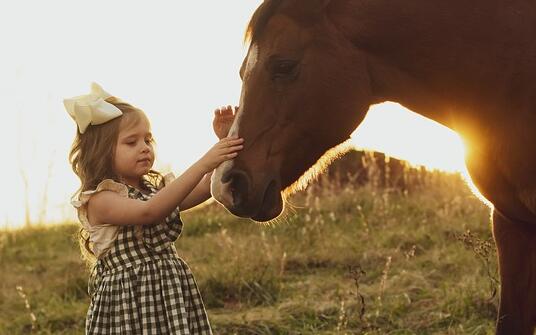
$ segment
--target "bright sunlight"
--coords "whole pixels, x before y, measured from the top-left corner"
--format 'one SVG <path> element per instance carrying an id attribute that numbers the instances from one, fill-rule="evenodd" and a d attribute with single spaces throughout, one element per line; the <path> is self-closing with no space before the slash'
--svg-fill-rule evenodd
<path id="1" fill-rule="evenodd" d="M 163 1 L 149 5 L 139 2 L 116 1 L 112 2 L 96 1 L 89 4 L 79 1 L 64 0 L 52 2 L 34 2 L 29 12 L 23 2 L 0 3 L 0 35 L 3 42 L 3 53 L 0 65 L 0 104 L 2 119 L 0 131 L 4 145 L 2 174 L 5 178 L 5 191 L 0 204 L 0 223 L 7 227 L 16 227 L 26 223 L 49 223 L 75 219 L 75 214 L 68 201 L 79 185 L 68 163 L 67 155 L 77 127 L 62 106 L 62 98 L 88 93 L 91 81 L 99 83 L 107 91 L 143 109 L 150 118 L 157 143 L 157 169 L 179 173 L 192 163 L 216 141 L 211 126 L 213 111 L 218 105 L 237 105 L 241 86 L 238 71 L 246 50 L 242 42 L 245 28 L 250 16 L 261 1 L 239 0 L 230 3 L 200 0 L 179 5 L 172 1 Z M 372 107 L 365 121 L 354 134 L 353 141 L 357 147 L 381 151 L 416 164 L 447 171 L 463 171 L 463 146 L 458 136 L 448 129 L 408 111 L 397 104 L 388 103 Z"/>

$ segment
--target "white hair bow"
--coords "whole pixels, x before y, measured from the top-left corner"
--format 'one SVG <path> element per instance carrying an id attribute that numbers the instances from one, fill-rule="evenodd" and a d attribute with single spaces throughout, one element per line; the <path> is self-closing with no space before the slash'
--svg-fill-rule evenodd
<path id="1" fill-rule="evenodd" d="M 121 110 L 112 104 L 104 100 L 112 96 L 103 90 L 102 87 L 95 83 L 92 83 L 91 88 L 91 93 L 87 95 L 76 96 L 72 98 L 64 99 L 64 105 L 70 116 L 74 119 L 78 126 L 80 133 L 83 134 L 89 125 L 99 125 L 111 120 L 122 115 L 123 114 Z"/>

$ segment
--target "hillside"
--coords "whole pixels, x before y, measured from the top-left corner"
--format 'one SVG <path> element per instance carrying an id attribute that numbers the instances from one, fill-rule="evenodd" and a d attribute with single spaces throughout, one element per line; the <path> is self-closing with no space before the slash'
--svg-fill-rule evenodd
<path id="1" fill-rule="evenodd" d="M 214 202 L 182 214 L 185 229 L 177 244 L 179 252 L 192 268 L 201 290 L 216 334 L 493 334 L 498 288 L 494 247 L 489 226 L 489 210 L 470 191 L 460 176 L 409 167 L 401 162 L 385 164 L 387 174 L 379 172 L 383 163 L 373 164 L 361 153 L 350 153 L 337 162 L 317 181 L 290 199 L 285 216 L 270 225 L 261 225 L 235 218 Z M 36 226 L 17 230 L 0 232 L 0 334 L 83 334 L 84 319 L 88 304 L 86 289 L 88 271 L 79 254 L 74 236 L 78 227 L 74 222 L 50 226 Z M 396 179 L 393 166 L 404 166 Z"/>

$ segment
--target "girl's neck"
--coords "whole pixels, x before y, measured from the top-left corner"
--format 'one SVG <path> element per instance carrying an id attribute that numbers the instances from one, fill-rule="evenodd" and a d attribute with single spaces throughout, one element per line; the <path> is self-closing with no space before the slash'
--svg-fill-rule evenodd
<path id="1" fill-rule="evenodd" d="M 120 178 L 121 182 L 138 190 L 143 193 L 146 193 L 147 191 L 142 178 L 140 178 L 136 180 L 129 180 L 124 178 Z"/>

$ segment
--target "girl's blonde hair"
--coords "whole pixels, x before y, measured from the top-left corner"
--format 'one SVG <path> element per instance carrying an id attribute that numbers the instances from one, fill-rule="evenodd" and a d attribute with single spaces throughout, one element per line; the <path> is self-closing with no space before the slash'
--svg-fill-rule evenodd
<path id="1" fill-rule="evenodd" d="M 114 171 L 113 163 L 118 135 L 121 128 L 128 128 L 137 124 L 144 118 L 148 121 L 143 111 L 115 97 L 106 98 L 106 102 L 111 103 L 122 111 L 123 115 L 100 125 L 90 125 L 82 135 L 78 130 L 69 154 L 69 161 L 75 174 L 80 178 L 81 183 L 80 187 L 73 197 L 77 199 L 82 191 L 95 189 L 100 182 L 106 179 L 111 179 L 117 182 L 121 182 L 119 177 Z M 87 261 L 91 263 L 95 261 L 95 256 L 90 247 L 89 238 L 89 232 L 81 226 L 78 235 L 78 239 L 83 257 Z M 161 174 L 154 170 L 150 170 L 146 177 L 151 184 L 156 186 L 163 182 L 163 178 Z"/>

